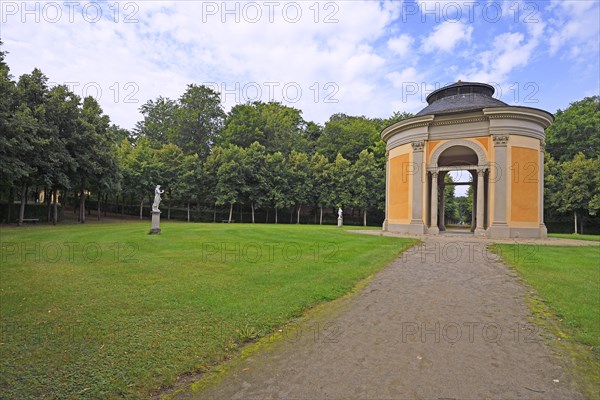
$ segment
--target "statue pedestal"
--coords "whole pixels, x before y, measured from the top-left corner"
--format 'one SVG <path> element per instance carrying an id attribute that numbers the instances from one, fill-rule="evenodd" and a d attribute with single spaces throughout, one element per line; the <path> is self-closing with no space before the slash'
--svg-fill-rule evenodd
<path id="1" fill-rule="evenodd" d="M 161 230 L 160 227 L 160 216 L 161 212 L 159 211 L 152 210 L 152 227 L 150 231 L 149 230 L 149 234 L 159 234 Z"/>
<path id="2" fill-rule="evenodd" d="M 343 219 L 340 217 L 338 217 L 337 222 L 337 227 L 342 227 L 343 225 Z"/>

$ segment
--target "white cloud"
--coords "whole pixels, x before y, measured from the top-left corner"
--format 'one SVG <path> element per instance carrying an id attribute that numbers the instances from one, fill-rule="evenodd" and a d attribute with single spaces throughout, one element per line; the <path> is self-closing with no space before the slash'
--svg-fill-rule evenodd
<path id="1" fill-rule="evenodd" d="M 411 52 L 411 48 L 414 41 L 413 37 L 408 34 L 401 34 L 401 35 L 389 39 L 387 43 L 387 47 L 397 55 L 401 57 L 405 57 Z"/>
<path id="2" fill-rule="evenodd" d="M 268 94 L 271 88 L 275 100 L 284 101 L 295 96 L 294 89 L 300 87 L 301 97 L 291 105 L 303 110 L 307 119 L 325 121 L 342 104 L 347 112 L 359 111 L 360 104 L 375 92 L 374 76 L 382 75 L 386 60 L 370 45 L 387 34 L 389 24 L 399 15 L 400 5 L 394 2 L 280 2 L 269 9 L 268 2 L 133 2 L 137 8 L 124 9 L 126 3 L 116 3 L 121 7 L 118 22 L 108 3 L 96 3 L 103 5 L 104 19 L 92 24 L 80 8 L 74 13 L 74 21 L 69 21 L 67 9 L 63 9 L 63 19 L 50 23 L 42 18 L 38 24 L 31 18 L 22 24 L 20 10 L 2 23 L 2 38 L 9 53 L 7 60 L 15 77 L 39 67 L 54 83 L 77 82 L 76 93 L 83 95 L 82 87 L 100 88 L 103 96 L 98 100 L 113 121 L 130 129 L 140 117 L 137 108 L 147 100 L 161 95 L 176 98 L 182 94 L 187 84 L 211 82 L 232 92 L 224 96 L 226 109 L 248 99 L 242 89 L 247 84 L 262 91 L 263 100 L 269 100 Z M 261 17 L 254 24 L 251 20 L 257 17 L 255 5 L 260 8 Z M 127 15 L 132 16 L 136 23 L 123 23 Z M 339 103 L 324 103 L 326 95 Z M 287 94 L 283 89 L 286 83 L 290 89 Z M 222 7 L 235 11 L 229 15 Z"/>
<path id="3" fill-rule="evenodd" d="M 598 55 L 598 39 L 600 35 L 600 4 L 595 1 L 562 1 L 560 2 L 554 2 L 550 8 L 554 11 L 554 17 L 552 21 L 549 38 L 549 48 L 551 56 L 565 48 L 569 50 L 570 56 L 575 56 L 570 48 L 574 46 L 582 46 L 590 49 L 595 49 L 594 54 Z"/>
<path id="4" fill-rule="evenodd" d="M 445 52 L 451 52 L 461 42 L 470 42 L 473 30 L 473 27 L 464 23 L 448 21 L 445 21 L 435 27 L 433 32 L 428 37 L 423 40 L 422 48 L 424 52 L 429 53 L 437 50 Z"/>

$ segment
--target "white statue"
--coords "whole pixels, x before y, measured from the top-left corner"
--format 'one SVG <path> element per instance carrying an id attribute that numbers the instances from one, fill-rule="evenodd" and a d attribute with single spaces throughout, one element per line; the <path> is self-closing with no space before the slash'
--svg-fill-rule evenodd
<path id="1" fill-rule="evenodd" d="M 343 213 L 342 209 L 340 207 L 338 210 L 338 219 L 342 219 Z"/>
<path id="2" fill-rule="evenodd" d="M 154 212 L 158 212 L 160 211 L 159 208 L 158 209 L 161 199 L 161 194 L 165 193 L 163 189 L 161 192 L 160 187 L 162 186 L 158 185 L 157 185 L 155 189 L 155 195 L 154 202 L 152 207 L 152 211 Z"/>

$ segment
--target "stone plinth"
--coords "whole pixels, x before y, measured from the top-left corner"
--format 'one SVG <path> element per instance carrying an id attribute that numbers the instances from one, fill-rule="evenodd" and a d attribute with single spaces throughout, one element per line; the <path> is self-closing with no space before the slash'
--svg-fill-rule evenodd
<path id="1" fill-rule="evenodd" d="M 339 217 L 338 216 L 337 223 L 337 227 L 342 227 L 343 225 L 343 218 Z"/>
<path id="2" fill-rule="evenodd" d="M 149 230 L 149 234 L 159 234 L 161 230 L 160 227 L 160 216 L 161 212 L 159 211 L 154 211 L 153 209 L 152 214 L 152 227 L 150 231 Z"/>

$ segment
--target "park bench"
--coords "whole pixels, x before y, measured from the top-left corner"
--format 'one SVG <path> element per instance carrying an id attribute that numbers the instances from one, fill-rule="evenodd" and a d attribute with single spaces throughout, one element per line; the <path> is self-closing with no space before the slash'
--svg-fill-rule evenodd
<path id="1" fill-rule="evenodd" d="M 37 218 L 29 218 L 27 219 L 23 219 L 23 223 L 27 223 L 32 222 L 30 223 L 35 223 L 39 222 L 39 219 Z"/>
<path id="2" fill-rule="evenodd" d="M 230 221 L 227 219 L 223 220 L 222 219 L 222 223 L 229 223 Z M 233 223 L 236 221 L 232 220 L 231 221 L 231 223 Z"/>

